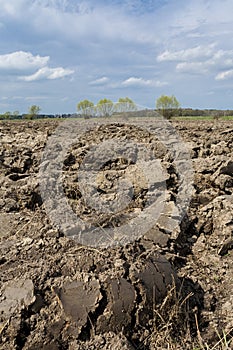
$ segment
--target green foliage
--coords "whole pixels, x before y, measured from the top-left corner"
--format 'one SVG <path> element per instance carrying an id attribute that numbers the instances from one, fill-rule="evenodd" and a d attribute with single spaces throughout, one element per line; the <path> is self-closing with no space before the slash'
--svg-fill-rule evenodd
<path id="1" fill-rule="evenodd" d="M 175 115 L 177 113 L 180 106 L 180 104 L 174 95 L 170 96 L 162 95 L 157 99 L 156 103 L 156 107 L 163 116 L 164 118 L 169 119 Z"/>
<path id="2" fill-rule="evenodd" d="M 18 117 L 19 115 L 19 111 L 16 111 L 12 112 L 8 111 L 2 114 L 0 114 L 0 119 L 6 120 L 11 119 L 16 119 L 13 117 Z"/>
<path id="3" fill-rule="evenodd" d="M 102 99 L 97 103 L 97 104 L 96 108 L 97 112 L 100 116 L 107 117 L 111 116 L 114 110 L 114 103 L 110 100 L 106 98 Z"/>
<path id="4" fill-rule="evenodd" d="M 115 111 L 120 113 L 122 112 L 126 112 L 133 111 L 137 110 L 137 107 L 133 100 L 128 97 L 124 97 L 126 98 L 119 98 L 118 102 L 117 102 L 115 107 Z"/>
<path id="5" fill-rule="evenodd" d="M 77 111 L 81 113 L 84 117 L 84 118 L 88 118 L 93 114 L 94 110 L 94 103 L 86 99 L 81 101 L 77 104 Z"/>
<path id="6" fill-rule="evenodd" d="M 36 117 L 39 113 L 41 109 L 40 107 L 36 105 L 31 105 L 33 106 L 30 106 L 28 110 L 28 115 L 27 113 L 26 118 L 31 120 L 32 119 Z"/>
<path id="7" fill-rule="evenodd" d="M 11 112 L 8 111 L 6 112 L 2 115 L 3 117 L 3 119 L 9 119 L 11 115 Z"/>
<path id="8" fill-rule="evenodd" d="M 19 116 L 19 112 L 20 111 L 16 110 L 11 114 L 15 117 Z"/>

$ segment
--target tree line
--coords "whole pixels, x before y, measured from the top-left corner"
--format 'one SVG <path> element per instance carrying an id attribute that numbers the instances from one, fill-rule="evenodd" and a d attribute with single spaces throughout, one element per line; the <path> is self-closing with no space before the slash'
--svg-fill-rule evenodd
<path id="1" fill-rule="evenodd" d="M 113 115 L 121 115 L 128 112 L 133 112 L 138 110 L 136 103 L 130 97 L 120 97 L 116 103 L 106 98 L 100 99 L 96 105 L 91 101 L 87 99 L 78 102 L 77 107 L 77 114 L 47 115 L 43 115 L 39 114 L 41 109 L 38 105 L 33 105 L 28 108 L 28 113 L 20 115 L 19 111 L 10 112 L 8 111 L 0 115 L 0 119 L 32 119 L 46 117 L 51 118 L 56 117 L 65 118 L 78 116 L 83 117 L 86 119 L 92 117 L 110 117 Z M 211 116 L 217 119 L 224 116 L 233 116 L 233 110 L 202 109 L 182 108 L 180 107 L 180 103 L 174 95 L 169 96 L 165 95 L 161 95 L 156 101 L 155 105 L 156 109 L 164 118 L 169 119 L 175 116 L 191 117 L 200 116 Z"/>
<path id="2" fill-rule="evenodd" d="M 33 105 L 28 108 L 28 113 L 23 115 L 20 115 L 19 111 L 17 110 L 13 112 L 8 111 L 2 114 L 0 114 L 0 119 L 19 119 L 23 117 L 24 119 L 28 119 L 30 120 L 35 118 L 39 113 L 41 109 L 40 107 L 36 105 Z"/>
<path id="3" fill-rule="evenodd" d="M 89 118 L 93 116 L 97 116 L 108 117 L 114 114 L 116 115 L 120 113 L 136 111 L 137 107 L 136 103 L 128 97 L 123 98 L 119 98 L 118 102 L 114 104 L 111 100 L 105 98 L 100 100 L 95 106 L 93 102 L 86 99 L 81 101 L 77 104 L 77 111 L 85 118 Z M 156 101 L 156 109 L 167 119 L 169 119 L 176 114 L 180 106 L 180 104 L 174 95 L 170 96 L 162 95 Z"/>
<path id="4" fill-rule="evenodd" d="M 86 99 L 81 101 L 77 104 L 77 109 L 78 113 L 85 118 L 89 118 L 94 116 L 103 117 L 109 117 L 114 114 L 125 112 L 133 111 L 137 110 L 137 107 L 134 101 L 128 97 L 124 97 L 126 98 L 119 98 L 118 102 L 117 103 L 113 103 L 113 101 L 109 99 L 105 98 L 100 100 L 99 101 L 95 106 L 93 102 Z"/>

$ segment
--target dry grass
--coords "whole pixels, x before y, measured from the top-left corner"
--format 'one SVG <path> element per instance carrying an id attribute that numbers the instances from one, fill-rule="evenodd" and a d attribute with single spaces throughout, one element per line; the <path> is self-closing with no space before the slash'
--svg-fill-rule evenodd
<path id="1" fill-rule="evenodd" d="M 202 347 L 196 348 L 193 350 L 229 350 L 233 349 L 233 337 L 231 334 L 233 330 L 229 331 L 231 332 L 225 333 L 223 330 L 221 336 L 217 330 L 216 331 L 217 336 L 218 334 L 219 340 L 214 346 L 210 346 L 206 343 L 202 344 Z"/>
<path id="2" fill-rule="evenodd" d="M 189 302 L 193 295 L 192 292 L 185 296 L 182 295 L 182 287 L 178 291 L 174 284 L 169 291 L 166 297 L 160 305 L 155 305 L 154 309 L 153 330 L 150 335 L 146 338 L 143 345 L 137 349 L 143 350 L 147 349 L 152 350 L 229 350 L 233 349 L 233 330 L 227 333 L 226 334 L 223 330 L 221 335 L 216 329 L 216 334 L 219 340 L 213 345 L 208 345 L 203 339 L 199 328 L 198 319 L 198 310 L 196 309 L 190 310 Z"/>

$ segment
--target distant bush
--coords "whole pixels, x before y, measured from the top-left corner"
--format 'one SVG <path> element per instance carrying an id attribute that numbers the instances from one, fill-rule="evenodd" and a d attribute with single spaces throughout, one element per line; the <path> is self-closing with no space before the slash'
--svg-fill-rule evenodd
<path id="1" fill-rule="evenodd" d="M 162 95 L 156 100 L 156 107 L 158 111 L 162 114 L 164 118 L 169 119 L 177 115 L 180 107 L 180 104 L 174 95 L 170 96 Z"/>

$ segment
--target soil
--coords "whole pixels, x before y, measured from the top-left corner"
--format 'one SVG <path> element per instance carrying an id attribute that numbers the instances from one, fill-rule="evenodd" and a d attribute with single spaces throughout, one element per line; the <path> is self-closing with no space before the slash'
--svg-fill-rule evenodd
<path id="1" fill-rule="evenodd" d="M 174 160 L 174 155 L 152 131 L 158 120 L 147 119 L 142 122 L 140 128 L 133 120 L 102 123 L 87 121 L 75 121 L 80 124 L 89 123 L 89 127 L 80 138 L 69 146 L 62 162 L 63 195 L 67 200 L 57 225 L 52 221 L 54 205 L 50 200 L 57 173 L 51 173 L 51 179 L 42 178 L 40 171 L 54 166 L 54 158 L 43 158 L 44 150 L 48 141 L 63 121 L 45 120 L 0 123 L 0 266 L 1 270 L 0 301 L 0 349 L 8 350 L 111 349 L 167 349 L 169 343 L 171 349 L 194 349 L 195 344 L 207 344 L 218 349 L 222 349 L 219 339 L 224 332 L 229 343 L 233 332 L 233 121 L 173 121 L 172 125 L 185 144 L 185 149 L 179 159 L 184 167 L 188 162 L 186 150 L 189 151 L 194 174 L 193 183 L 188 179 L 192 193 L 186 212 L 181 214 L 178 209 L 179 185 L 185 187 Z M 153 201 L 161 199 L 165 185 L 166 191 L 164 207 L 156 223 L 142 234 L 132 232 L 131 239 L 114 241 L 114 234 L 106 241 L 106 232 L 114 232 L 146 211 Z M 156 170 L 156 185 L 149 184 L 137 168 L 137 160 L 141 157 L 150 165 L 152 156 L 161 161 L 163 171 Z M 109 152 L 108 156 L 112 160 L 107 162 L 102 154 L 101 143 L 111 150 L 111 140 L 126 142 L 123 156 L 117 148 L 115 158 Z M 65 221 L 67 205 L 82 219 L 83 227 L 68 225 Z M 91 236 L 90 244 L 82 244 L 82 239 L 91 227 L 96 227 Z M 139 148 L 131 154 L 129 142 L 140 144 Z M 52 150 L 55 155 L 60 153 L 59 145 L 55 143 Z M 90 170 L 98 157 L 95 172 L 89 176 Z M 131 182 L 132 188 L 126 186 L 125 178 Z M 57 201 L 63 204 L 63 198 L 58 197 Z M 85 160 L 87 165 L 85 169 L 81 167 Z M 83 184 L 88 178 L 90 184 Z M 91 181 L 96 174 L 96 182 Z"/>

